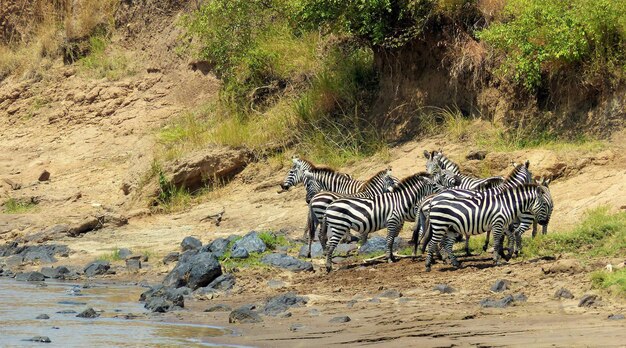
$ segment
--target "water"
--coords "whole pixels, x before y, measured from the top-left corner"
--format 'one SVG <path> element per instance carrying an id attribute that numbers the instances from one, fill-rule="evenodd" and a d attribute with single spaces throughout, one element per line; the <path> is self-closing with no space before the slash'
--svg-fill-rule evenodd
<path id="1" fill-rule="evenodd" d="M 144 289 L 134 286 L 96 284 L 90 288 L 83 288 L 78 284 L 59 282 L 19 282 L 5 278 L 0 278 L 0 347 L 27 347 L 31 346 L 60 347 L 128 347 L 215 346 L 211 341 L 213 337 L 232 334 L 228 330 L 212 326 L 163 322 L 144 316 L 146 311 L 137 300 Z M 76 315 L 89 307 L 103 311 L 99 317 L 93 319 L 77 318 Z M 47 336 L 53 342 L 48 344 L 24 341 L 35 336 Z M 34 319 L 41 314 L 46 314 L 51 318 L 46 320 Z M 65 310 L 73 310 L 78 313 L 56 313 Z M 140 317 L 135 319 L 124 318 L 130 314 Z"/>

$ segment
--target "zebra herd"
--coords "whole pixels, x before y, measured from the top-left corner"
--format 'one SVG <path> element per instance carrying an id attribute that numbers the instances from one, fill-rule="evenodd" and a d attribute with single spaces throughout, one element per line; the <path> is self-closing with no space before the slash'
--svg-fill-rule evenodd
<path id="1" fill-rule="evenodd" d="M 329 168 L 316 166 L 307 160 L 296 156 L 292 158 L 293 164 L 281 186 L 283 191 L 300 183 L 304 184 L 308 209 L 306 234 L 308 239 L 308 256 L 311 256 L 311 245 L 319 225 L 319 239 L 326 253 L 326 269 L 330 272 L 332 268 L 332 255 L 339 242 L 352 230 L 359 232 L 361 242 L 365 243 L 370 233 L 387 227 L 386 247 L 389 262 L 394 262 L 393 247 L 394 240 L 406 221 L 415 222 L 412 241 L 414 245 L 414 256 L 420 244 L 423 253 L 427 250 L 426 270 L 430 271 L 436 255 L 440 255 L 456 268 L 460 264 L 452 252 L 453 243 L 463 236 L 465 240 L 465 251 L 469 256 L 469 238 L 473 235 L 488 233 L 483 250 L 488 249 L 489 233 L 493 234 L 494 248 L 493 259 L 496 264 L 518 255 L 522 247 L 522 234 L 533 225 L 533 237 L 536 232 L 536 223 L 542 225 L 544 235 L 554 207 L 549 188 L 550 180 L 541 179 L 533 182 L 528 160 L 523 164 L 513 164 L 513 169 L 507 177 L 497 176 L 479 179 L 460 173 L 459 167 L 440 151 L 424 152 L 426 159 L 426 171 L 409 176 L 400 180 L 391 175 L 391 168 L 380 171 L 367 181 L 361 181 Z M 504 252 L 504 235 L 508 238 L 508 256 Z"/>

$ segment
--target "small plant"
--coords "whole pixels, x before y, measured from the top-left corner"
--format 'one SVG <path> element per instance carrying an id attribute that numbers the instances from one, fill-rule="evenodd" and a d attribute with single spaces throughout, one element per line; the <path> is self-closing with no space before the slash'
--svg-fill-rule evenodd
<path id="1" fill-rule="evenodd" d="M 107 48 L 109 41 L 104 35 L 96 35 L 89 38 L 89 54 L 79 60 L 79 64 L 83 67 L 86 73 L 97 78 L 107 78 L 111 80 L 118 80 L 124 77 L 133 75 L 135 71 L 125 55 L 120 52 L 115 51 L 107 52 Z"/>
<path id="2" fill-rule="evenodd" d="M 30 212 L 36 208 L 36 203 L 28 201 L 19 200 L 14 198 L 10 198 L 3 203 L 4 207 L 3 211 L 7 214 L 21 214 Z"/>
<path id="3" fill-rule="evenodd" d="M 275 250 L 279 246 L 287 246 L 290 244 L 287 238 L 283 235 L 278 235 L 269 231 L 265 231 L 258 234 L 259 238 L 266 244 L 267 248 L 271 250 Z"/>
<path id="4" fill-rule="evenodd" d="M 613 272 L 602 271 L 594 272 L 591 278 L 593 286 L 597 288 L 605 289 L 614 294 L 622 297 L 626 298 L 626 268 L 622 268 Z"/>
<path id="5" fill-rule="evenodd" d="M 107 261 L 111 262 L 123 260 L 122 259 L 120 255 L 120 252 L 118 248 L 117 248 L 111 252 L 107 254 L 101 255 L 96 259 L 102 261 Z"/>

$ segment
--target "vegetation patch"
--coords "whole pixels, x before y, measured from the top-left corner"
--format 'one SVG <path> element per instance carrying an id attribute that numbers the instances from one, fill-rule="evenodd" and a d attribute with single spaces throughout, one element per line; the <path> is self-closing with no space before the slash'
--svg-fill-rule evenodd
<path id="1" fill-rule="evenodd" d="M 626 268 L 623 268 L 613 272 L 603 271 L 596 272 L 592 274 L 592 282 L 594 287 L 604 289 L 618 296 L 626 298 Z"/>
<path id="2" fill-rule="evenodd" d="M 31 212 L 36 208 L 37 204 L 31 201 L 18 200 L 14 198 L 10 198 L 4 202 L 3 207 L 3 212 L 6 214 L 22 214 Z"/>
<path id="3" fill-rule="evenodd" d="M 111 262 L 118 261 L 122 260 L 122 257 L 120 255 L 120 251 L 117 247 L 116 249 L 109 253 L 102 255 L 101 255 L 96 259 L 102 261 L 107 261 Z"/>
<path id="4" fill-rule="evenodd" d="M 129 59 L 121 52 L 117 50 L 107 48 L 110 40 L 103 34 L 92 36 L 88 39 L 88 54 L 77 61 L 85 75 L 100 79 L 101 78 L 106 78 L 110 80 L 118 80 L 124 77 L 134 75 L 136 72 Z"/>

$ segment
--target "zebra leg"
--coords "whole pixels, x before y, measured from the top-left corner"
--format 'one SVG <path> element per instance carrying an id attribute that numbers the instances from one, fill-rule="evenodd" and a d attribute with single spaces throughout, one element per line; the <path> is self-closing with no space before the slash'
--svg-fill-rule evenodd
<path id="1" fill-rule="evenodd" d="M 500 265 L 500 257 L 504 258 L 508 260 L 507 256 L 503 252 L 503 245 L 502 241 L 503 237 L 503 226 L 502 222 L 497 222 L 493 227 L 494 247 L 493 260 L 496 265 Z"/>
<path id="2" fill-rule="evenodd" d="M 471 236 L 466 234 L 465 243 L 465 250 L 466 256 L 472 256 L 469 244 L 470 237 Z"/>
<path id="3" fill-rule="evenodd" d="M 454 232 L 448 231 L 445 237 L 444 244 L 444 249 L 451 264 L 454 268 L 459 268 L 460 264 L 456 257 L 453 253 L 453 247 L 455 240 L 456 235 Z"/>
<path id="4" fill-rule="evenodd" d="M 521 253 L 522 247 L 522 237 L 523 233 L 531 226 L 529 224 L 525 222 L 521 222 L 519 226 L 513 231 L 513 235 L 515 240 L 515 248 L 511 254 L 512 257 L 516 257 Z"/>
<path id="5" fill-rule="evenodd" d="M 342 228 L 328 227 L 332 230 L 332 235 L 329 241 L 328 246 L 326 258 L 326 268 L 327 272 L 331 272 L 332 268 L 332 255 L 339 241 L 343 238 L 347 231 L 341 227 Z"/>
<path id="6" fill-rule="evenodd" d="M 488 248 L 489 244 L 490 236 L 491 231 L 487 231 L 486 236 L 485 242 L 483 246 L 483 251 L 486 252 Z"/>
<path id="7" fill-rule="evenodd" d="M 537 225 L 536 221 L 533 221 L 532 230 L 532 238 L 536 238 L 535 237 L 537 233 Z"/>
<path id="8" fill-rule="evenodd" d="M 311 259 L 311 250 L 313 241 L 315 236 L 315 232 L 317 225 L 314 221 L 315 217 L 313 212 L 310 206 L 309 207 L 309 213 L 307 217 L 307 229 L 308 245 L 308 249 L 306 257 Z"/>
<path id="9" fill-rule="evenodd" d="M 322 219 L 321 224 L 320 230 L 318 235 L 320 243 L 321 244 L 323 249 L 323 253 L 326 254 L 328 237 L 327 232 L 328 234 L 326 219 L 325 215 Z"/>
<path id="10" fill-rule="evenodd" d="M 386 243 L 387 241 L 388 257 L 388 262 L 391 263 L 396 261 L 393 255 L 393 246 L 395 238 L 399 233 L 403 226 L 403 222 L 402 218 L 394 215 L 388 223 L 388 233 Z"/>

